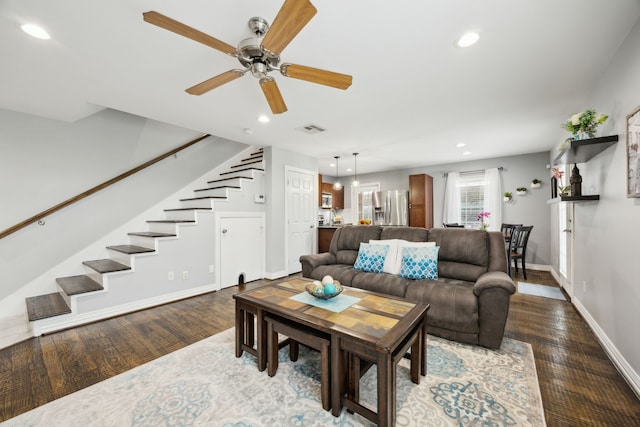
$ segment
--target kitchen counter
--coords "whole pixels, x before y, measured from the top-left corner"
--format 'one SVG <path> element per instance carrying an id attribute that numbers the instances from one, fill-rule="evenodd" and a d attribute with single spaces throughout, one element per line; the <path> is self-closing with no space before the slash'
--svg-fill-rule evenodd
<path id="1" fill-rule="evenodd" d="M 345 226 L 353 225 L 354 224 L 347 223 L 346 224 L 342 224 L 326 225 L 318 225 L 318 228 L 325 228 L 334 229 Z"/>

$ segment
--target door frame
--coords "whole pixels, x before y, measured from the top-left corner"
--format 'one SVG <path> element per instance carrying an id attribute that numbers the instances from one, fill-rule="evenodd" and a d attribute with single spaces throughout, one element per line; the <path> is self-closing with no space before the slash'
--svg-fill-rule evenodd
<path id="1" fill-rule="evenodd" d="M 258 212 L 244 211 L 242 212 L 215 212 L 214 214 L 215 246 L 215 277 L 216 281 L 215 288 L 217 290 L 221 290 L 221 275 L 222 271 L 221 264 L 221 244 L 222 240 L 221 231 L 221 219 L 226 218 L 260 218 L 263 230 L 265 230 L 265 225 L 266 217 L 264 212 Z M 262 277 L 265 278 L 266 260 L 266 233 L 263 231 L 261 238 L 262 256 L 261 262 L 262 270 Z"/>
<path id="2" fill-rule="evenodd" d="M 352 224 L 358 224 L 359 215 L 357 194 L 360 192 L 359 190 L 364 187 L 376 187 L 376 191 L 380 191 L 380 182 L 360 183 L 358 187 L 351 186 L 351 206 L 352 220 Z"/>
<path id="3" fill-rule="evenodd" d="M 561 254 L 558 250 L 558 272 L 559 284 L 567 293 L 569 298 L 573 298 L 574 292 L 574 261 L 573 257 L 574 251 L 574 235 L 575 213 L 575 208 L 573 203 L 570 202 L 562 204 L 562 208 L 566 210 L 565 216 L 566 220 L 562 224 L 558 220 L 558 249 L 560 246 L 560 239 L 566 239 L 566 246 L 565 250 L 566 260 L 566 276 L 561 272 L 560 265 L 560 258 Z M 557 216 L 560 220 L 560 215 Z"/>
<path id="4" fill-rule="evenodd" d="M 313 193 L 311 199 L 312 206 L 310 210 L 312 214 L 310 219 L 314 229 L 312 233 L 311 254 L 317 254 L 317 214 L 318 208 L 317 203 L 320 189 L 318 188 L 319 175 L 317 171 L 310 170 L 287 165 L 285 165 L 284 182 L 284 227 L 285 233 L 284 246 L 285 250 L 284 265 L 284 270 L 288 276 L 289 273 L 289 229 L 290 205 L 288 195 L 289 177 L 289 173 L 293 172 L 310 175 L 312 176 L 313 188 Z"/>

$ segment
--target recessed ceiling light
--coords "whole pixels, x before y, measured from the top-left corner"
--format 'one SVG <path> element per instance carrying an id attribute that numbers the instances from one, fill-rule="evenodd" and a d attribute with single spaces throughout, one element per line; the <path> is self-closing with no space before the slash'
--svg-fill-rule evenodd
<path id="1" fill-rule="evenodd" d="M 461 143 L 456 144 L 456 147 L 460 148 L 466 146 L 466 144 L 461 142 Z"/>
<path id="2" fill-rule="evenodd" d="M 472 153 L 470 151 L 466 151 L 461 154 L 465 155 L 469 155 Z"/>
<path id="3" fill-rule="evenodd" d="M 258 121 L 262 123 L 268 123 L 270 121 L 269 117 L 265 115 L 261 115 L 260 117 L 259 115 Z"/>
<path id="4" fill-rule="evenodd" d="M 25 24 L 21 26 L 22 30 L 33 37 L 40 39 L 47 40 L 51 38 L 49 34 L 41 27 L 35 24 Z"/>
<path id="5" fill-rule="evenodd" d="M 468 47 L 474 45 L 479 39 L 479 34 L 475 32 L 467 32 L 455 42 L 458 47 Z"/>
<path id="6" fill-rule="evenodd" d="M 329 166 L 332 167 L 336 167 L 336 164 L 334 163 L 330 163 Z"/>

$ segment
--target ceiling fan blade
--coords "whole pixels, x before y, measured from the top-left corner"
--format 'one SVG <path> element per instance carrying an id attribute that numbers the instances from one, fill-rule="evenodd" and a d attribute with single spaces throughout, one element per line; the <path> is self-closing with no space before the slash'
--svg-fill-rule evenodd
<path id="1" fill-rule="evenodd" d="M 236 70 L 230 70 L 226 72 L 209 79 L 187 89 L 186 88 L 186 92 L 193 95 L 201 95 L 216 88 L 220 86 L 236 79 L 244 75 L 244 71 Z"/>
<path id="2" fill-rule="evenodd" d="M 278 86 L 275 80 L 271 77 L 267 77 L 260 80 L 260 85 L 261 87 L 273 114 L 280 114 L 286 112 L 287 108 Z"/>
<path id="3" fill-rule="evenodd" d="M 236 54 L 236 48 L 211 36 L 175 20 L 159 13 L 155 11 L 144 12 L 143 15 L 144 21 L 178 34 L 230 55 L 235 56 Z"/>
<path id="4" fill-rule="evenodd" d="M 266 50 L 277 55 L 280 54 L 317 12 L 316 8 L 311 4 L 309 0 L 285 0 L 285 1 L 264 38 L 261 45 Z"/>
<path id="5" fill-rule="evenodd" d="M 285 63 L 281 66 L 280 70 L 282 74 L 288 77 L 304 80 L 310 82 L 329 86 L 340 89 L 345 90 L 352 84 L 352 76 L 305 66 Z"/>

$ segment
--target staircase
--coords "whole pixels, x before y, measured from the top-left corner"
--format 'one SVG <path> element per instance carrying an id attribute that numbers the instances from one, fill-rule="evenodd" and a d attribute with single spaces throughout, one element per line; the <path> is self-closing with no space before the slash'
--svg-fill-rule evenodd
<path id="1" fill-rule="evenodd" d="M 129 304 L 122 304 L 107 310 L 101 309 L 99 314 L 87 312 L 77 313 L 79 299 L 85 298 L 109 300 L 109 279 L 121 274 L 143 274 L 143 265 L 137 271 L 135 267 L 137 258 L 160 255 L 164 242 L 173 241 L 175 246 L 166 252 L 180 251 L 180 227 L 198 225 L 198 212 L 213 212 L 215 203 L 229 200 L 232 191 L 241 191 L 244 183 L 253 181 L 256 173 L 264 174 L 263 150 L 252 151 L 237 164 L 232 165 L 215 179 L 207 182 L 207 187 L 194 190 L 194 197 L 179 200 L 181 207 L 164 210 L 165 219 L 147 221 L 147 231 L 128 232 L 129 243 L 106 247 L 109 258 L 86 261 L 82 263 L 86 274 L 56 278 L 58 292 L 26 298 L 27 312 L 34 336 L 80 324 L 167 302 L 185 297 L 183 292 L 168 292 L 164 295 L 156 295 L 146 300 L 141 306 L 133 302 Z M 207 292 L 213 289 L 196 288 L 197 293 Z"/>

